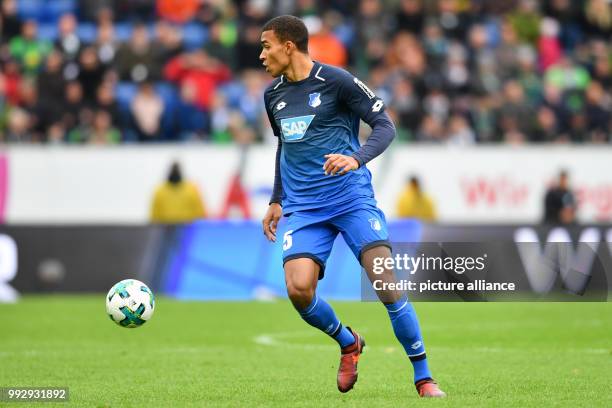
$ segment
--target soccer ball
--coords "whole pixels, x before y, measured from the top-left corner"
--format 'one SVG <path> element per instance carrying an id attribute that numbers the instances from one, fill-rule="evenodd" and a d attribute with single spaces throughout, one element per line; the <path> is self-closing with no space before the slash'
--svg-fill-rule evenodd
<path id="1" fill-rule="evenodd" d="M 119 282 L 111 288 L 106 297 L 106 310 L 111 320 L 123 327 L 132 328 L 139 327 L 151 318 L 153 314 L 155 306 L 155 299 L 151 290 L 143 283 L 137 280 L 131 279 L 127 279 Z"/>

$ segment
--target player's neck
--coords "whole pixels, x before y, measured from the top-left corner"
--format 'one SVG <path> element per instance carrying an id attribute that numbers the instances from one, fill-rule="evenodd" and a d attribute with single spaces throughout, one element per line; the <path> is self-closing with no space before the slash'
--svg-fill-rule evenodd
<path id="1" fill-rule="evenodd" d="M 313 67 L 314 63 L 308 54 L 301 54 L 297 56 L 287 68 L 287 69 L 283 74 L 289 82 L 293 82 L 300 81 L 309 77 Z"/>

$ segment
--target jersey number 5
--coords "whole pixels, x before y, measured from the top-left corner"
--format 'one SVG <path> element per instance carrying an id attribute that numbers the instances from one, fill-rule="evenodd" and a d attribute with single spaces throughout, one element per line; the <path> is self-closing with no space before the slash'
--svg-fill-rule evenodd
<path id="1" fill-rule="evenodd" d="M 291 248 L 293 243 L 291 234 L 293 233 L 293 230 L 290 230 L 286 232 L 283 237 L 283 250 L 285 251 Z"/>

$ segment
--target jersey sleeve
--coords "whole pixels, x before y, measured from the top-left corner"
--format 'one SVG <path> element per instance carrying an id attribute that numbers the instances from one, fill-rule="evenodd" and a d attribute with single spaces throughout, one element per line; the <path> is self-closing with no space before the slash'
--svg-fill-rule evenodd
<path id="1" fill-rule="evenodd" d="M 365 122 L 371 126 L 384 111 L 385 107 L 384 102 L 379 98 L 360 80 L 349 73 L 344 71 L 340 74 L 339 85 L 339 99 L 342 101 Z"/>
<path id="2" fill-rule="evenodd" d="M 265 95 L 264 93 L 264 102 L 266 110 L 267 115 L 274 134 L 275 136 L 280 137 L 280 130 L 277 125 L 275 121 L 274 117 L 272 113 L 272 108 L 270 105 L 269 100 L 266 93 Z"/>

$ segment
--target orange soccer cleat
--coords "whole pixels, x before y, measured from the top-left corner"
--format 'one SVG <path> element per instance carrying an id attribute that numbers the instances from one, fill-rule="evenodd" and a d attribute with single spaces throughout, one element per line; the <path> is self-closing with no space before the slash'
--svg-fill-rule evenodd
<path id="1" fill-rule="evenodd" d="M 436 382 L 433 379 L 429 378 L 425 379 L 419 381 L 415 384 L 417 391 L 420 397 L 431 398 L 429 397 L 438 398 L 442 398 L 447 396 L 438 386 Z"/>
<path id="2" fill-rule="evenodd" d="M 355 338 L 355 342 L 351 345 L 341 349 L 341 355 L 340 364 L 337 377 L 337 385 L 339 391 L 345 393 L 352 389 L 357 380 L 358 376 L 357 369 L 359 358 L 365 346 L 365 342 L 362 336 L 355 332 L 349 327 L 346 328 L 352 333 Z"/>

